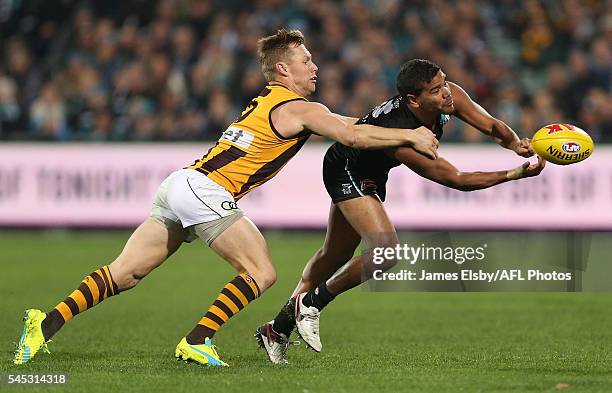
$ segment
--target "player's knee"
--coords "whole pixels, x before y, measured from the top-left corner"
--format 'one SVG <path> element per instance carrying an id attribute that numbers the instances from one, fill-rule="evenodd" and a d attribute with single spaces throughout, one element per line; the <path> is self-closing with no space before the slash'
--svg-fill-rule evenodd
<path id="1" fill-rule="evenodd" d="M 380 238 L 376 241 L 368 244 L 371 254 L 370 262 L 375 270 L 379 270 L 386 271 L 394 267 L 398 263 L 397 254 L 397 247 L 400 243 L 395 236 L 389 236 L 384 238 Z"/>
<path id="2" fill-rule="evenodd" d="M 379 265 L 378 266 L 379 269 L 383 271 L 386 271 L 394 267 L 397 263 L 397 259 L 395 258 L 390 258 L 392 259 L 387 259 L 384 261 Z"/>

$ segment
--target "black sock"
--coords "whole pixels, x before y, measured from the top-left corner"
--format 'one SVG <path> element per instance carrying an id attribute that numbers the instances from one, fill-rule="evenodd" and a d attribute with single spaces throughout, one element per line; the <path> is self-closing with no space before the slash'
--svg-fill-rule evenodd
<path id="1" fill-rule="evenodd" d="M 295 298 L 292 297 L 282 308 L 278 314 L 274 319 L 273 326 L 273 330 L 278 333 L 281 333 L 287 336 L 287 339 L 290 336 L 291 332 L 295 327 Z"/>
<path id="2" fill-rule="evenodd" d="M 47 315 L 43 321 L 42 320 L 41 326 L 43 334 L 45 341 L 49 340 L 64 324 L 65 322 L 61 314 L 55 309 L 45 314 Z"/>
<path id="3" fill-rule="evenodd" d="M 314 306 L 320 311 L 332 301 L 335 297 L 328 289 L 325 282 L 314 289 L 310 291 L 304 296 L 302 301 L 305 306 L 309 307 Z"/>

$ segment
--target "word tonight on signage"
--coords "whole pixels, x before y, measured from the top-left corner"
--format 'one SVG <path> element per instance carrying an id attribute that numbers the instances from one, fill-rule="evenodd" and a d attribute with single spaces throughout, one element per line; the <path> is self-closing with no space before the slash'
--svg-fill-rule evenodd
<path id="1" fill-rule="evenodd" d="M 144 168 L 106 169 L 102 168 L 94 169 L 65 168 L 57 169 L 40 168 L 36 174 L 37 189 L 39 198 L 43 200 L 68 201 L 75 200 L 128 200 L 137 198 L 150 197 L 150 186 L 149 182 L 153 180 L 153 172 Z"/>

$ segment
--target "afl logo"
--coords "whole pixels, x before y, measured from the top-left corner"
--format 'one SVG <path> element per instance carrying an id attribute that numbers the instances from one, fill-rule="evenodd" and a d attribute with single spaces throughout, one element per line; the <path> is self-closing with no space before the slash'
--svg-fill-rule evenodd
<path id="1" fill-rule="evenodd" d="M 565 142 L 561 147 L 561 148 L 565 153 L 572 154 L 576 154 L 580 152 L 581 150 L 581 145 L 575 142 Z"/>

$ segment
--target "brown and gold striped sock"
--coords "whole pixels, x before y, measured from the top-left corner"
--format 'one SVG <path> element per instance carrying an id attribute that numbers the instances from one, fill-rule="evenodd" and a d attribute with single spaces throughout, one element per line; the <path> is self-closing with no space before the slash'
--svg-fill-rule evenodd
<path id="1" fill-rule="evenodd" d="M 236 277 L 225 286 L 204 317 L 200 320 L 196 326 L 186 337 L 188 343 L 194 345 L 203 343 L 207 337 L 211 339 L 214 335 L 227 320 L 247 306 L 252 301 L 260 296 L 260 290 L 254 279 L 246 273 L 242 273 Z"/>
<path id="2" fill-rule="evenodd" d="M 92 307 L 109 297 L 119 293 L 118 287 L 113 280 L 107 265 L 106 265 L 85 277 L 78 288 L 74 291 L 63 301 L 57 305 L 54 309 L 47 313 L 47 317 L 43 320 L 42 325 L 43 334 L 46 340 L 49 340 L 66 322 L 79 313 Z"/>

